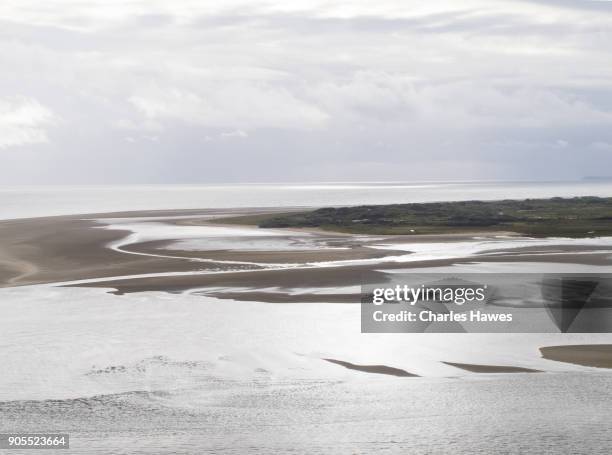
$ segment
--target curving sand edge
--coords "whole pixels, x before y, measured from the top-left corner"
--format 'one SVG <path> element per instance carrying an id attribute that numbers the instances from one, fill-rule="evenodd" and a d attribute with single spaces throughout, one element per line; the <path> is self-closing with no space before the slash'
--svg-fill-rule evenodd
<path id="1" fill-rule="evenodd" d="M 593 345 L 568 345 L 541 347 L 540 350 L 543 358 L 550 360 L 574 364 L 584 366 L 602 368 L 612 368 L 612 344 L 595 344 Z"/>

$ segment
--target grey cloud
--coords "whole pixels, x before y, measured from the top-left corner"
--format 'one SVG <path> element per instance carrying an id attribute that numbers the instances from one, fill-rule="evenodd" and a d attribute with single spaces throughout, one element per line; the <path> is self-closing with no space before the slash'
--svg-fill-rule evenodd
<path id="1" fill-rule="evenodd" d="M 612 2 L 609 0 L 518 0 L 518 1 L 527 3 L 538 4 L 550 7 L 559 7 L 569 9 L 587 11 L 593 11 L 607 13 L 612 13 Z"/>
<path id="2" fill-rule="evenodd" d="M 448 12 L 397 18 L 370 16 L 360 16 L 347 18 L 339 17 L 322 17 L 314 15 L 291 13 L 246 14 L 242 11 L 236 13 L 202 17 L 193 21 L 192 26 L 204 29 L 212 27 L 251 27 L 257 29 L 286 30 L 313 35 L 323 33 L 419 33 L 442 33 L 465 32 L 470 34 L 501 33 L 521 30 L 535 33 L 545 31 L 567 32 L 567 25 L 547 24 L 533 20 L 527 14 L 506 14 L 484 13 L 478 10 L 456 10 Z"/>
<path id="3" fill-rule="evenodd" d="M 32 16 L 0 15 L 5 25 L 0 33 L 0 65 L 11 70 L 0 73 L 0 99 L 34 99 L 62 122 L 30 125 L 41 141 L 15 141 L 1 150 L 14 158 L 0 170 L 3 182 L 67 182 L 90 183 L 325 180 L 405 178 L 410 170 L 420 179 L 452 177 L 460 168 L 464 178 L 533 178 L 580 177 L 612 164 L 610 124 L 612 120 L 612 70 L 609 64 L 611 18 L 590 9 L 572 10 L 558 4 L 553 8 L 533 2 L 494 2 L 473 0 L 465 10 L 458 10 L 456 2 L 448 1 L 446 10 L 428 10 L 423 2 L 413 3 L 420 11 L 406 13 L 405 2 L 397 2 L 391 15 L 388 2 L 368 3 L 366 12 L 355 6 L 354 13 L 341 15 L 323 6 L 304 6 L 302 11 L 287 11 L 280 2 L 275 9 L 249 2 L 249 6 L 203 10 L 199 2 L 116 6 L 100 2 L 97 9 L 75 11 L 73 19 L 51 9 Z"/>

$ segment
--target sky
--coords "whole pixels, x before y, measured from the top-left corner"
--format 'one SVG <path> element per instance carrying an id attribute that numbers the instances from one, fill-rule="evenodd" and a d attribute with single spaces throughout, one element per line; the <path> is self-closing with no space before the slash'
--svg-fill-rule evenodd
<path id="1" fill-rule="evenodd" d="M 0 10 L 0 184 L 71 184 L 172 183 L 470 180 L 563 180 L 612 174 L 612 0 L 349 0 L 345 1 L 173 0 L 2 0 Z"/>

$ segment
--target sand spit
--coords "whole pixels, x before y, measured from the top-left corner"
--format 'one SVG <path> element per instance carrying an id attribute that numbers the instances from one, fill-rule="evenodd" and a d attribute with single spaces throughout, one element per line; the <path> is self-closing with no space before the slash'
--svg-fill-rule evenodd
<path id="1" fill-rule="evenodd" d="M 342 366 L 348 369 L 353 370 L 376 374 L 380 374 L 401 377 L 418 377 L 418 375 L 413 374 L 406 371 L 402 369 L 396 368 L 391 367 L 383 365 L 357 365 L 349 362 L 333 359 L 324 358 L 322 360 Z"/>
<path id="2" fill-rule="evenodd" d="M 612 345 L 608 344 L 594 344 L 576 345 L 552 346 L 539 348 L 543 358 L 550 360 L 590 367 L 605 368 L 612 368 Z"/>
<path id="3" fill-rule="evenodd" d="M 469 364 L 461 363 L 445 362 L 441 362 L 447 365 L 451 366 L 467 371 L 474 373 L 540 373 L 543 371 L 528 368 L 509 366 L 487 365 Z"/>

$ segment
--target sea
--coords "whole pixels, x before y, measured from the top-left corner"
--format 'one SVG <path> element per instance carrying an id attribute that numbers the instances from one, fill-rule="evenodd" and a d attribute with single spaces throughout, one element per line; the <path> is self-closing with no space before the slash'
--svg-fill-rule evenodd
<path id="1" fill-rule="evenodd" d="M 470 181 L 466 182 L 373 182 L 281 184 L 172 185 L 76 186 L 0 186 L 0 219 L 24 218 L 28 217 L 140 210 L 262 207 L 311 207 L 465 200 L 484 200 L 587 196 L 612 197 L 612 181 L 527 182 Z"/>

